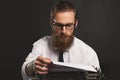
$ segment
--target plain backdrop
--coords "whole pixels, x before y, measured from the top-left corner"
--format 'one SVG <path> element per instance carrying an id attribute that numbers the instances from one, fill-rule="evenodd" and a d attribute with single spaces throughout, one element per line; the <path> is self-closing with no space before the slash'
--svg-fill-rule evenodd
<path id="1" fill-rule="evenodd" d="M 11 1 L 0 1 L 0 78 L 4 79 L 5 80 L 22 80 L 21 73 L 21 68 L 22 64 L 29 53 L 31 52 L 32 48 L 32 44 L 40 38 L 46 35 L 51 35 L 52 31 L 49 24 L 49 15 L 50 7 L 58 0 L 46 0 L 18 1 L 13 1 L 9 0 Z M 120 8 L 119 1 L 115 0 L 71 0 L 76 7 L 77 7 L 78 13 L 79 22 L 75 35 L 89 45 L 96 51 L 100 61 L 100 63 L 102 70 L 106 77 L 106 80 L 119 80 L 120 64 L 120 46 L 119 48 L 120 42 Z"/>

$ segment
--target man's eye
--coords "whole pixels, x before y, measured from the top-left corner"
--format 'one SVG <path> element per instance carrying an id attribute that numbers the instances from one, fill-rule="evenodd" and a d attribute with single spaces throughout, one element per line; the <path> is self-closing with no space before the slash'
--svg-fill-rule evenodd
<path id="1" fill-rule="evenodd" d="M 72 27 L 74 25 L 70 24 L 67 24 L 66 27 Z"/>
<path id="2" fill-rule="evenodd" d="M 59 27 L 63 27 L 64 25 L 57 23 L 56 26 Z"/>

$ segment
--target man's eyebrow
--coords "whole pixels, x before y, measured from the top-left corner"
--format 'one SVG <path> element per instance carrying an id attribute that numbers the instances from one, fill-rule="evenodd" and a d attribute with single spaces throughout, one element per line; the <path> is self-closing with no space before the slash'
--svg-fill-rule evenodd
<path id="1" fill-rule="evenodd" d="M 62 24 L 64 23 L 57 22 L 53 22 L 58 24 Z M 64 25 L 69 24 L 73 24 L 73 22 L 68 23 L 64 24 Z"/>

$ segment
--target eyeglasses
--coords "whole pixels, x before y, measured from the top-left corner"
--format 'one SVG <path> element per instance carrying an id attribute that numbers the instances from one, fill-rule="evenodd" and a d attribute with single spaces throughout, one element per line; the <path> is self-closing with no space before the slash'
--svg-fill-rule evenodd
<path id="1" fill-rule="evenodd" d="M 53 27 L 60 29 L 62 29 L 64 27 L 68 30 L 73 28 L 75 24 L 71 23 L 64 24 L 55 22 L 51 23 L 53 24 Z"/>

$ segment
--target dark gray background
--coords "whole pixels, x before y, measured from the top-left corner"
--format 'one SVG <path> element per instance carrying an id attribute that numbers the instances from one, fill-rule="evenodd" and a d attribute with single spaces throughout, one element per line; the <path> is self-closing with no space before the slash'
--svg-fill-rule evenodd
<path id="1" fill-rule="evenodd" d="M 0 55 L 1 53 L 0 60 L 0 76 L 5 80 L 22 80 L 20 69 L 21 71 L 21 66 L 24 60 L 31 50 L 32 48 L 32 44 L 37 40 L 42 37 L 46 35 L 51 35 L 51 29 L 49 25 L 49 15 L 50 7 L 54 4 L 56 0 L 37 0 L 27 1 L 23 0 L 25 1 L 1 1 L 0 4 L 0 37 L 1 35 L 0 42 Z M 79 15 L 79 23 L 76 32 L 76 36 L 92 47 L 97 53 L 100 61 L 101 67 L 107 79 L 108 80 L 119 80 L 120 64 L 120 58 L 119 60 L 120 54 L 120 46 L 119 48 L 120 42 L 120 33 L 119 29 L 120 25 L 120 5 L 119 1 L 115 0 L 71 0 L 75 5 L 77 8 Z"/>

